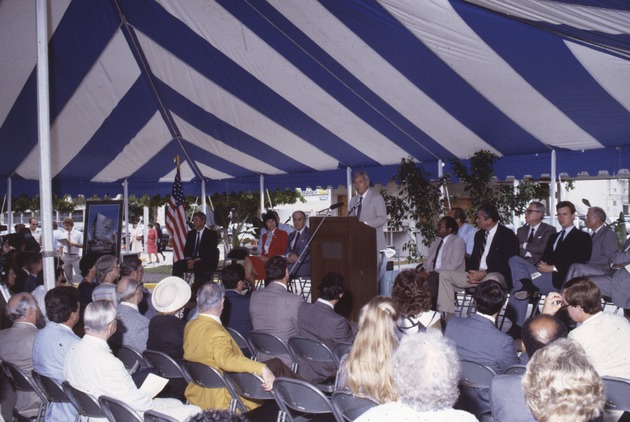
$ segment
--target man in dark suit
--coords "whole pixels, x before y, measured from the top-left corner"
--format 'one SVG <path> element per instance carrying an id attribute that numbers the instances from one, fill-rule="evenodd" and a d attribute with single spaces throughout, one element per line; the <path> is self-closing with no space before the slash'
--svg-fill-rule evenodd
<path id="1" fill-rule="evenodd" d="M 306 224 L 307 217 L 303 211 L 295 211 L 292 215 L 293 223 L 295 230 L 289 234 L 286 255 L 287 260 L 289 264 L 289 271 L 291 275 L 297 277 L 310 276 L 311 272 L 310 265 L 310 251 L 307 250 L 302 257 L 300 264 L 297 266 L 297 261 L 306 248 L 310 237 L 309 228 Z"/>
<path id="2" fill-rule="evenodd" d="M 504 372 L 508 367 L 519 363 L 513 339 L 498 329 L 495 324 L 499 312 L 505 302 L 507 296 L 506 292 L 499 283 L 493 280 L 480 282 L 472 295 L 478 312 L 466 318 L 457 317 L 449 320 L 444 335 L 455 343 L 460 359 L 476 362 L 487 366 L 499 374 Z M 459 402 L 463 409 L 478 415 L 489 410 L 489 390 L 484 390 L 462 388 Z"/>
<path id="3" fill-rule="evenodd" d="M 474 248 L 471 257 L 471 264 L 472 268 L 468 271 L 444 271 L 440 273 L 437 309 L 444 314 L 447 319 L 455 313 L 454 292 L 478 285 L 481 281 L 490 280 L 497 280 L 504 288 L 508 287 L 509 280 L 511 280 L 508 262 L 512 256 L 518 255 L 518 241 L 516 235 L 510 230 L 499 223 L 499 214 L 497 208 L 492 205 L 486 205 L 479 208 L 476 219 L 476 223 L 479 229 L 475 236 Z"/>
<path id="4" fill-rule="evenodd" d="M 562 228 L 560 232 L 550 237 L 544 252 L 536 267 L 520 257 L 514 257 L 510 259 L 509 263 L 513 279 L 513 288 L 506 312 L 506 316 L 514 323 L 510 329 L 509 334 L 516 338 L 520 338 L 521 328 L 525 320 L 528 302 L 528 298 L 541 294 L 547 294 L 552 291 L 557 291 L 561 288 L 568 270 L 572 263 L 585 263 L 591 255 L 591 237 L 586 233 L 581 231 L 573 225 L 575 214 L 575 205 L 568 201 L 561 201 L 556 206 L 558 221 Z"/>
<path id="5" fill-rule="evenodd" d="M 221 280 L 225 289 L 225 297 L 221 319 L 224 326 L 231 328 L 237 331 L 246 338 L 253 328 L 249 313 L 251 296 L 242 294 L 246 287 L 245 278 L 245 272 L 243 266 L 239 264 L 231 264 L 224 268 L 221 274 Z"/>
<path id="6" fill-rule="evenodd" d="M 335 312 L 334 307 L 342 297 L 345 289 L 343 276 L 335 272 L 328 272 L 322 279 L 318 286 L 319 296 L 316 302 L 312 304 L 306 303 L 302 304 L 298 311 L 298 327 L 300 336 L 322 343 L 333 350 L 339 343 L 351 343 L 353 339 L 353 333 L 348 320 Z M 306 379 L 315 383 L 320 383 L 335 375 L 337 369 L 335 364 L 301 362 L 299 374 Z"/>
<path id="7" fill-rule="evenodd" d="M 517 230 L 517 237 L 520 245 L 519 256 L 533 265 L 538 263 L 547 245 L 549 239 L 556 231 L 555 227 L 541 221 L 545 214 L 545 206 L 540 202 L 535 201 L 530 203 L 525 215 L 526 220 L 526 224 Z"/>
<path id="8" fill-rule="evenodd" d="M 173 266 L 172 275 L 181 278 L 186 270 L 193 271 L 195 276 L 195 285 L 203 284 L 203 282 L 211 280 L 214 273 L 217 267 L 219 258 L 218 243 L 218 237 L 216 232 L 206 227 L 206 215 L 202 212 L 195 212 L 193 215 L 193 223 L 194 229 L 188 232 L 184 252 L 185 259 L 176 262 Z"/>

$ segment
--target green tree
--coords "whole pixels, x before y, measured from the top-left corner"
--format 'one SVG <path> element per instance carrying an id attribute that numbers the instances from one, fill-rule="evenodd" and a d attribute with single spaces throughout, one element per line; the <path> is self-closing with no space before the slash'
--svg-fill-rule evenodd
<path id="1" fill-rule="evenodd" d="M 408 233 L 409 239 L 403 246 L 403 251 L 407 251 L 411 257 L 417 258 L 418 254 L 415 233 L 420 232 L 424 238 L 424 242 L 427 246 L 435 237 L 435 223 L 444 210 L 444 201 L 441 193 L 443 188 L 448 182 L 448 176 L 443 176 L 432 182 L 430 173 L 415 163 L 411 157 L 402 160 L 394 179 L 399 188 L 395 195 L 391 195 L 382 191 L 390 218 L 388 223 L 390 228 L 397 230 L 402 230 Z"/>
<path id="2" fill-rule="evenodd" d="M 549 185 L 530 181 L 520 181 L 515 190 L 512 183 L 501 183 L 493 181 L 494 171 L 493 166 L 498 157 L 489 151 L 479 150 L 470 159 L 470 167 L 466 167 L 459 159 L 455 158 L 451 160 L 456 178 L 465 184 L 465 190 L 472 203 L 472 212 L 485 204 L 495 205 L 498 209 L 503 223 L 511 222 L 511 212 L 521 216 L 531 200 L 546 198 L 549 196 Z"/>

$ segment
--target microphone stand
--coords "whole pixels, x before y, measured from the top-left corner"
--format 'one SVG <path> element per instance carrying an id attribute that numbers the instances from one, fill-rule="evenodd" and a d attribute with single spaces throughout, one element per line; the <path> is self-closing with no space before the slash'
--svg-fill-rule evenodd
<path id="1" fill-rule="evenodd" d="M 316 214 L 319 214 L 325 211 L 326 212 L 324 216 L 313 233 L 309 235 L 309 239 L 305 247 L 294 264 L 289 276 L 289 280 L 293 280 L 294 274 L 300 266 L 304 258 L 306 253 L 309 252 L 310 245 L 324 222 L 330 215 L 333 208 L 330 207 L 320 211 Z"/>

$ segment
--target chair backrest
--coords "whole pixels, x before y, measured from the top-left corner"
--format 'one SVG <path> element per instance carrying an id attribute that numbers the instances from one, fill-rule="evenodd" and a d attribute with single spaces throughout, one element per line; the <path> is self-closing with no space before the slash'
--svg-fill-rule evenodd
<path id="1" fill-rule="evenodd" d="M 118 350 L 116 354 L 117 358 L 122 361 L 126 369 L 131 373 L 136 372 L 134 371 L 144 365 L 144 361 L 142 356 L 139 352 L 132 348 L 125 346 L 121 346 Z"/>
<path id="2" fill-rule="evenodd" d="M 462 386 L 478 388 L 490 388 L 492 379 L 496 374 L 492 369 L 484 365 L 471 361 L 461 360 L 461 373 L 459 383 Z"/>
<path id="3" fill-rule="evenodd" d="M 294 421 L 294 416 L 293 412 L 299 413 L 320 414 L 332 413 L 337 421 L 343 420 L 338 414 L 327 397 L 313 385 L 305 381 L 281 377 L 277 377 L 274 382 L 274 397 L 281 411 L 285 413 L 286 417 L 290 422 Z"/>
<path id="4" fill-rule="evenodd" d="M 257 356 L 262 353 L 274 356 L 285 355 L 290 356 L 292 363 L 291 368 L 294 372 L 298 372 L 298 360 L 285 342 L 277 336 L 272 334 L 260 331 L 251 331 L 248 337 L 249 343 L 256 352 Z"/>
<path id="5" fill-rule="evenodd" d="M 294 337 L 289 339 L 289 347 L 296 357 L 299 359 L 311 362 L 331 362 L 335 364 L 338 370 L 339 366 L 339 359 L 336 354 L 331 351 L 329 347 L 322 343 L 303 337 Z"/>
<path id="6" fill-rule="evenodd" d="M 507 368 L 504 372 L 504 374 L 509 375 L 524 375 L 526 371 L 526 365 L 512 365 Z"/>
<path id="7" fill-rule="evenodd" d="M 182 363 L 182 368 L 187 374 L 189 380 L 200 387 L 207 388 L 226 388 L 232 397 L 229 411 L 233 411 L 237 408 L 243 413 L 247 412 L 247 410 L 237 394 L 232 390 L 231 385 L 227 383 L 221 372 L 215 368 L 196 362 L 192 362 L 184 360 Z"/>
<path id="8" fill-rule="evenodd" d="M 273 393 L 266 391 L 262 388 L 263 380 L 260 376 L 250 373 L 226 373 L 224 375 L 225 380 L 230 384 L 234 392 L 243 397 L 253 400 L 273 400 Z"/>
<path id="9" fill-rule="evenodd" d="M 337 356 L 339 360 L 347 353 L 348 353 L 351 347 L 352 347 L 352 343 L 340 343 L 335 346 L 335 353 Z"/>
<path id="10" fill-rule="evenodd" d="M 142 355 L 147 365 L 157 370 L 163 378 L 174 379 L 185 378 L 186 376 L 179 363 L 168 355 L 162 352 L 146 349 Z"/>
<path id="11" fill-rule="evenodd" d="M 621 378 L 605 376 L 602 379 L 604 385 L 606 398 L 606 409 L 622 411 L 630 411 L 630 380 Z"/>
<path id="12" fill-rule="evenodd" d="M 249 343 L 242 334 L 235 330 L 229 327 L 226 328 L 240 349 L 245 350 L 249 353 L 251 359 L 257 360 L 257 356 L 255 350 L 251 347 Z"/>
<path id="13" fill-rule="evenodd" d="M 354 396 L 350 391 L 337 391 L 332 394 L 331 401 L 338 414 L 346 421 L 353 421 L 361 415 L 371 408 L 379 405 L 379 403 L 372 399 L 365 397 L 360 397 Z"/>
<path id="14" fill-rule="evenodd" d="M 65 380 L 62 384 L 64 391 L 79 414 L 86 417 L 99 418 L 105 418 L 107 417 L 101 408 L 100 405 L 95 397 L 87 393 L 81 391 L 73 387 Z"/>
<path id="15" fill-rule="evenodd" d="M 163 414 L 158 412 L 154 410 L 151 410 L 144 412 L 144 421 L 147 422 L 179 422 L 178 420 L 168 415 Z"/>
<path id="16" fill-rule="evenodd" d="M 143 422 L 143 418 L 127 404 L 119 400 L 105 396 L 100 396 L 98 401 L 103 411 L 110 422 Z"/>
<path id="17" fill-rule="evenodd" d="M 70 399 L 66 395 L 60 382 L 54 379 L 40 374 L 35 371 L 32 371 L 33 379 L 38 386 L 48 402 L 61 403 L 70 403 Z"/>
<path id="18" fill-rule="evenodd" d="M 26 392 L 35 392 L 42 402 L 43 404 L 47 403 L 46 397 L 40 389 L 35 383 L 22 369 L 11 363 L 3 360 L 2 365 L 5 372 L 12 380 L 16 390 Z"/>

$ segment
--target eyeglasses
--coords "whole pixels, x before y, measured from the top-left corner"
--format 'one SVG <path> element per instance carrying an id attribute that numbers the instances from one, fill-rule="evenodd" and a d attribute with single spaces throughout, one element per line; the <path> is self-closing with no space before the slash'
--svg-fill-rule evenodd
<path id="1" fill-rule="evenodd" d="M 542 211 L 538 210 L 531 210 L 530 209 L 526 210 L 527 215 L 528 214 L 533 213 L 539 213 Z"/>

